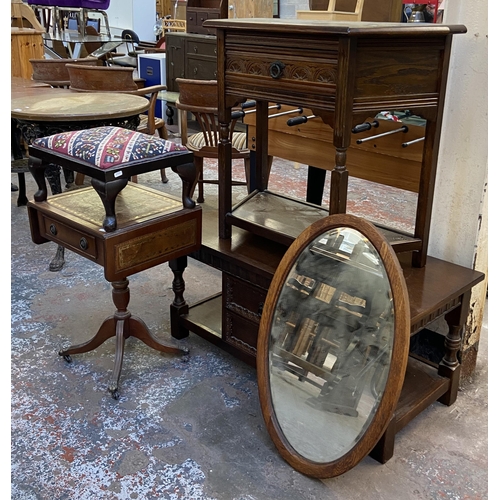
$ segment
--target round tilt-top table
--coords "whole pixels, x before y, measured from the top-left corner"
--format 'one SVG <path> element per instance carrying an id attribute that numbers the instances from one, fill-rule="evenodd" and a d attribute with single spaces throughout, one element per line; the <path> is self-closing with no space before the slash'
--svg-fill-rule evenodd
<path id="1" fill-rule="evenodd" d="M 23 123 L 35 125 L 41 130 L 46 130 L 54 128 L 58 131 L 67 130 L 84 129 L 83 125 L 94 127 L 103 124 L 112 124 L 116 126 L 124 126 L 139 121 L 139 115 L 148 109 L 149 101 L 144 97 L 127 94 L 90 92 L 86 93 L 67 91 L 69 92 L 54 92 L 54 96 L 45 92 L 42 97 L 36 94 L 16 97 L 11 100 L 11 116 Z"/>
<path id="2" fill-rule="evenodd" d="M 12 92 L 11 107 L 11 118 L 15 119 L 25 140 L 29 144 L 38 138 L 68 131 L 80 130 L 109 125 L 136 130 L 140 122 L 140 114 L 146 111 L 149 107 L 149 100 L 144 97 L 121 93 L 87 92 L 89 93 L 74 92 L 70 90 L 52 89 L 53 92 L 44 91 L 38 94 L 29 88 L 24 96 L 22 91 Z M 62 192 L 60 176 L 60 166 L 52 165 L 45 172 L 52 194 L 58 194 Z M 59 271 L 64 266 L 64 248 L 59 246 L 56 255 L 48 267 L 53 271 Z M 25 183 L 20 181 L 18 205 L 24 205 L 28 202 L 25 192 Z M 73 182 L 73 172 L 64 172 L 67 183 Z"/>

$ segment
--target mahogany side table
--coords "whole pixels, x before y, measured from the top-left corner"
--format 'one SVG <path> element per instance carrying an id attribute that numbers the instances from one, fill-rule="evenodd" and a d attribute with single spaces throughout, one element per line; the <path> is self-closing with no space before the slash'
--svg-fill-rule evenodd
<path id="1" fill-rule="evenodd" d="M 87 342 L 59 351 L 60 355 L 70 363 L 72 354 L 84 353 L 96 348 L 112 336 L 116 336 L 116 349 L 114 369 L 108 389 L 114 398 L 118 398 L 118 381 L 120 377 L 125 339 L 133 335 L 156 350 L 177 354 L 186 354 L 186 350 L 166 345 L 155 338 L 141 319 L 134 316 L 127 310 L 130 296 L 127 277 L 133 274 L 165 262 L 186 256 L 201 247 L 201 208 L 189 197 L 195 182 L 195 171 L 191 153 L 185 148 L 161 139 L 115 127 L 101 127 L 84 131 L 75 131 L 42 138 L 30 146 L 30 168 L 39 187 L 33 202 L 28 202 L 28 210 L 33 241 L 38 244 L 53 241 L 101 265 L 106 279 L 112 284 L 115 313 L 104 321 L 95 336 Z M 169 167 L 180 175 L 183 183 L 183 197 L 179 199 L 158 191 L 127 182 L 131 175 L 157 169 L 160 165 Z M 92 187 L 61 193 L 48 197 L 44 174 L 46 167 L 52 162 L 92 177 Z M 181 302 L 184 285 L 173 267 L 175 303 Z"/>
<path id="2" fill-rule="evenodd" d="M 181 200 L 166 194 L 137 184 L 130 183 L 118 194 L 116 202 L 118 228 L 111 232 L 103 231 L 102 224 L 103 207 L 98 194 L 92 187 L 75 190 L 52 196 L 41 202 L 28 202 L 28 209 L 32 239 L 37 244 L 52 241 L 87 258 L 103 267 L 105 278 L 113 285 L 112 297 L 117 311 L 104 321 L 96 334 L 87 342 L 61 350 L 58 354 L 70 363 L 71 355 L 88 352 L 96 348 L 109 338 L 116 336 L 116 348 L 114 368 L 108 388 L 115 400 L 119 397 L 118 385 L 122 364 L 125 339 L 132 335 L 157 351 L 185 355 L 187 350 L 166 345 L 156 338 L 141 319 L 131 314 L 127 309 L 130 296 L 128 276 L 190 253 L 201 247 L 201 207 L 184 208 Z M 174 279 L 173 290 L 178 289 Z"/>

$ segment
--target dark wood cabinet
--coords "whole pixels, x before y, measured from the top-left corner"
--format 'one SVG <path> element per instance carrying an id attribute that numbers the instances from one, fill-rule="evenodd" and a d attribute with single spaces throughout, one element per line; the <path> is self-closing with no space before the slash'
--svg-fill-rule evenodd
<path id="1" fill-rule="evenodd" d="M 187 33 L 202 34 L 215 34 L 215 29 L 203 27 L 203 23 L 208 19 L 217 19 L 221 18 L 221 11 L 223 7 L 223 2 L 220 0 L 188 0 L 186 10 Z"/>
<path id="2" fill-rule="evenodd" d="M 176 82 L 176 78 L 184 78 L 206 80 L 217 79 L 217 55 L 216 40 L 215 36 L 187 33 L 167 33 L 166 38 L 167 66 L 167 86 L 170 91 L 179 92 Z"/>

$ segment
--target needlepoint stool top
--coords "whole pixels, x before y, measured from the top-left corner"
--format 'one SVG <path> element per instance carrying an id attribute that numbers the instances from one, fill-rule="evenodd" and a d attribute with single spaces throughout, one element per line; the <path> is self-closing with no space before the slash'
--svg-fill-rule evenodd
<path id="1" fill-rule="evenodd" d="M 126 167 L 126 163 L 150 159 L 159 159 L 163 156 L 170 156 L 188 151 L 186 147 L 164 139 L 118 127 L 110 126 L 104 126 L 85 130 L 64 132 L 37 139 L 33 142 L 33 146 L 56 152 L 64 156 L 76 158 L 102 170 L 117 166 Z"/>

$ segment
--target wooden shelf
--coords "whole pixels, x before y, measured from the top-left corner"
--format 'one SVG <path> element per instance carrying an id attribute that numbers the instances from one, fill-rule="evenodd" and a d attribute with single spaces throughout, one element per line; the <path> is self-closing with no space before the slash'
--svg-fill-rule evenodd
<path id="1" fill-rule="evenodd" d="M 181 320 L 184 326 L 191 331 L 214 343 L 218 344 L 217 339 L 222 339 L 222 294 L 220 293 L 189 306 L 189 314 L 182 316 Z"/>
<path id="2" fill-rule="evenodd" d="M 395 413 L 396 432 L 405 427 L 408 423 L 433 402 L 438 400 L 442 395 L 446 393 L 450 386 L 450 379 L 438 375 L 436 368 L 429 365 L 412 357 L 409 357 L 404 383 Z"/>
<path id="3" fill-rule="evenodd" d="M 256 191 L 251 194 L 235 207 L 232 212 L 227 215 L 227 221 L 232 225 L 246 230 L 287 246 L 291 245 L 300 233 L 314 222 L 329 215 L 328 210 L 303 201 L 267 191 Z M 396 252 L 401 252 L 417 250 L 421 249 L 421 240 L 396 230 L 375 224 L 389 242 Z"/>

